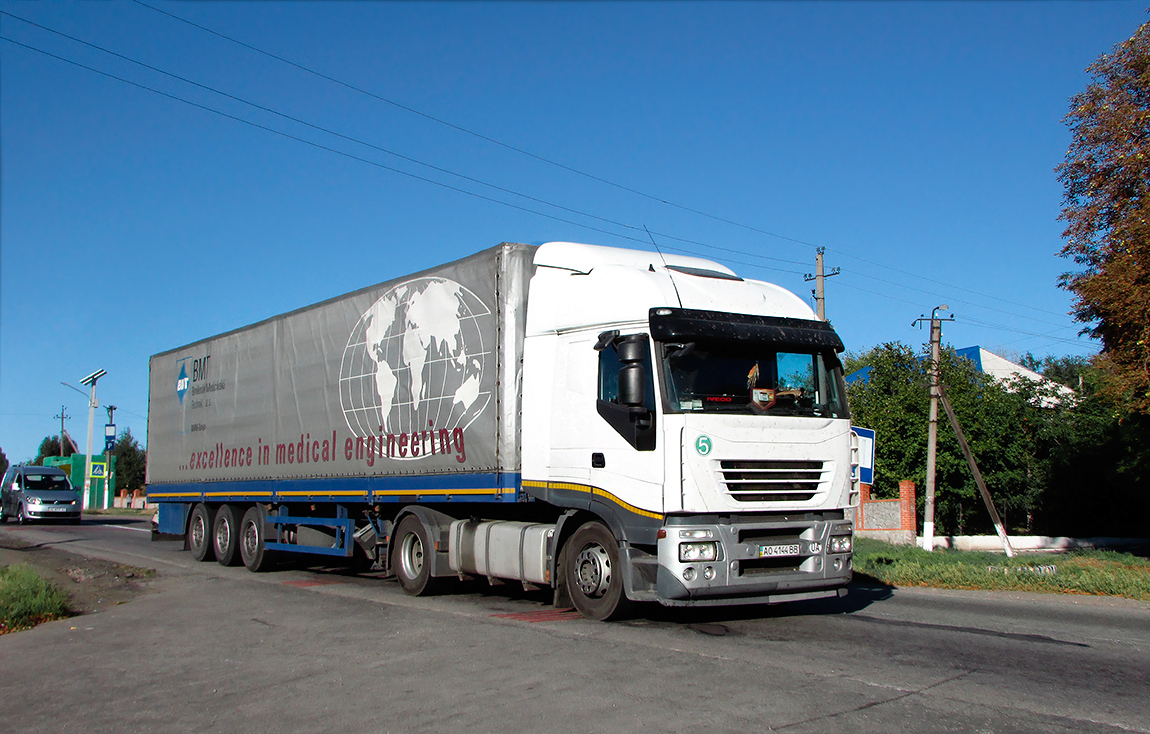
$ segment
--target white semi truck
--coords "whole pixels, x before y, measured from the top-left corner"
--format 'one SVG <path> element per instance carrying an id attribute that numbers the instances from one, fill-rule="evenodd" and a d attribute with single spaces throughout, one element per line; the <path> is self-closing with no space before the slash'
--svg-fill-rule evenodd
<path id="1" fill-rule="evenodd" d="M 775 285 L 739 277 L 721 265 L 701 259 L 554 241 L 540 246 L 505 243 L 461 260 L 362 290 L 154 356 L 150 363 L 147 496 L 160 507 L 156 538 L 182 538 L 196 558 L 263 571 L 277 554 L 299 552 L 362 558 L 392 572 L 408 594 L 429 594 L 451 578 L 478 576 L 552 588 L 558 605 L 572 605 L 588 618 L 606 620 L 645 600 L 672 606 L 769 603 L 843 595 L 851 574 L 854 507 L 858 503 L 857 460 L 839 358 L 843 342 L 797 296 Z"/>

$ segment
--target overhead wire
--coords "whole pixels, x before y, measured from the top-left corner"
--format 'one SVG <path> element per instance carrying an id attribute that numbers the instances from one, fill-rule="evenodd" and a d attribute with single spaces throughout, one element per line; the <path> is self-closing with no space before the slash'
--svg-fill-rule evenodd
<path id="1" fill-rule="evenodd" d="M 633 231 L 643 228 L 548 201 L 419 160 L 374 144 L 307 121 L 173 73 L 15 15 L 5 11 L 0 11 L 4 15 L 149 70 L 309 128 L 444 174 L 457 177 L 474 184 L 488 187 L 506 194 L 520 197 L 539 204 L 614 226 Z M 355 155 L 230 114 L 92 67 L 7 37 L 2 38 L 8 42 L 133 86 L 289 139 L 434 185 L 518 210 L 618 238 L 646 244 L 646 239 L 607 230 L 484 195 Z M 680 237 L 668 233 L 656 232 L 663 238 L 712 250 L 746 256 L 758 259 L 798 265 L 805 263 L 722 247 Z M 725 258 L 728 262 L 780 272 L 802 274 L 798 271 Z M 865 276 L 873 280 L 932 295 L 930 291 L 872 276 Z M 951 298 L 968 305 L 1014 316 L 1021 315 L 980 304 Z M 996 326 L 984 321 L 985 326 L 1034 336 L 1038 335 L 1008 327 Z M 985 295 L 974 291 L 938 281 L 928 280 L 978 295 Z M 240 41 L 227 39 L 261 53 L 267 53 Z M 889 294 L 878 293 L 854 286 L 847 286 L 863 291 L 890 298 Z M 667 247 L 674 251 L 693 255 L 697 253 L 679 248 Z M 1050 323 L 1033 317 L 1021 316 L 1026 319 L 1042 323 Z M 139 4 L 165 14 L 170 14 L 134 0 Z M 298 66 L 292 62 L 272 56 L 291 65 Z M 343 84 L 337 80 L 318 74 L 326 79 Z M 871 263 L 881 267 L 888 267 L 877 263 Z M 898 272 L 904 272 L 894 268 L 889 268 Z"/>
<path id="2" fill-rule="evenodd" d="M 18 20 L 45 31 L 168 77 L 323 133 L 339 138 L 429 169 L 537 203 L 635 232 L 642 231 L 641 227 L 597 215 L 533 196 L 446 168 L 425 162 L 415 158 L 361 139 L 353 137 L 210 86 L 132 58 L 90 42 L 34 22 L 0 9 L 0 14 Z M 718 251 L 730 252 L 788 264 L 803 265 L 804 263 L 726 248 L 661 232 L 654 232 L 663 238 Z M 636 241 L 646 241 L 638 238 L 627 238 Z M 784 272 L 796 272 L 779 269 L 775 269 Z"/>
<path id="3" fill-rule="evenodd" d="M 781 240 L 816 248 L 818 244 L 764 229 L 681 204 L 576 168 L 422 111 L 347 82 L 213 29 L 139 0 L 131 0 L 137 5 L 309 74 L 451 129 L 588 179 L 694 215 Z M 826 247 L 831 252 L 880 268 L 1014 306 L 1057 316 L 1063 315 L 1056 312 L 945 282 L 861 257 L 842 249 Z M 734 251 L 743 256 L 763 257 L 755 253 Z M 656 233 L 663 237 L 669 237 L 664 233 Z"/>

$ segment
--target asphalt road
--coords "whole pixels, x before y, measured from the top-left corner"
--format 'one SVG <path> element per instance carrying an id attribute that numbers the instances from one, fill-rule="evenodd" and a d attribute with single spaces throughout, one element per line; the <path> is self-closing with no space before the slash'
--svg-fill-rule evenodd
<path id="1" fill-rule="evenodd" d="M 46 624 L 30 631 L 0 636 L 0 731 L 21 732 L 401 732 L 758 732 L 1150 732 L 1150 604 L 1089 597 L 855 587 L 846 599 L 832 602 L 688 612 L 652 607 L 637 619 L 606 625 L 552 612 L 545 594 L 478 582 L 438 598 L 407 598 L 393 582 L 324 567 L 295 567 L 265 574 L 195 562 L 173 542 L 151 543 L 143 522 L 101 519 L 79 526 L 3 527 L 0 532 L 78 553 L 159 570 L 146 595 L 99 613 Z"/>

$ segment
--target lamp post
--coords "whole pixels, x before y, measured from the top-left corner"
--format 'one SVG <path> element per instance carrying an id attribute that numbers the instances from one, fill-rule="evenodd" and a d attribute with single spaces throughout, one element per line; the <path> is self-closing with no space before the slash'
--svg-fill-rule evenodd
<path id="1" fill-rule="evenodd" d="M 101 369 L 83 378 L 80 383 L 90 388 L 89 399 L 89 414 L 86 459 L 84 482 L 83 507 L 87 510 L 89 502 L 89 493 L 91 485 L 92 459 L 92 442 L 94 426 L 94 412 L 98 404 L 96 397 L 96 386 L 98 379 L 108 374 L 105 370 Z M 72 386 L 67 383 L 60 383 L 83 394 L 79 389 Z"/>

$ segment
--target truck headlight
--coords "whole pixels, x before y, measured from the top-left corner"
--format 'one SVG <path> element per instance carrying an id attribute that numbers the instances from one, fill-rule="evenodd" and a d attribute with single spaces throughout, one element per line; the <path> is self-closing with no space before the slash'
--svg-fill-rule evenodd
<path id="1" fill-rule="evenodd" d="M 29 505 L 40 505 L 42 500 L 38 497 L 27 497 L 27 501 Z"/>
<path id="2" fill-rule="evenodd" d="M 717 544 L 714 542 L 696 542 L 692 543 L 681 543 L 679 546 L 679 558 L 680 562 L 686 562 L 713 561 L 717 559 Z"/>
<path id="3" fill-rule="evenodd" d="M 831 538 L 829 551 L 832 553 L 846 553 L 852 551 L 852 540 L 851 536 L 837 536 Z"/>

